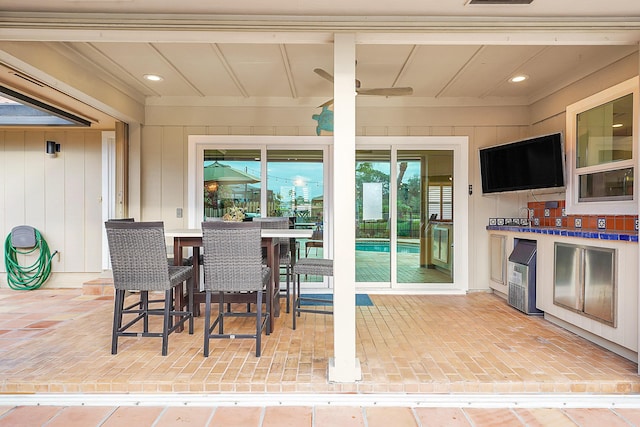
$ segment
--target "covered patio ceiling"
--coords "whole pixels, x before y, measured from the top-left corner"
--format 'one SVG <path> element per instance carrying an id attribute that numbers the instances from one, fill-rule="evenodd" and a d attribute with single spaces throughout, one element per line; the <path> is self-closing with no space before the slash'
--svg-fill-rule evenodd
<path id="1" fill-rule="evenodd" d="M 634 0 L 564 2 L 535 0 L 530 4 L 472 4 L 467 0 L 454 2 L 405 0 L 397 2 L 299 2 L 293 7 L 286 1 L 264 3 L 258 0 L 220 4 L 191 0 L 181 2 L 137 0 L 95 2 L 59 0 L 43 3 L 36 0 L 4 0 L 1 21 L 0 63 L 6 67 L 0 81 L 11 88 L 66 102 L 80 97 L 58 80 L 65 64 L 42 60 L 42 56 L 61 57 L 77 68 L 76 76 L 87 75 L 97 77 L 142 105 L 233 105 L 317 107 L 333 97 L 333 83 L 314 70 L 319 69 L 333 75 L 333 32 L 350 31 L 357 33 L 356 77 L 363 89 L 412 87 L 411 96 L 358 96 L 358 105 L 393 106 L 432 105 L 529 105 L 566 86 L 638 51 L 640 36 L 640 12 Z M 107 110 L 95 104 L 97 122 Z M 528 79 L 516 84 L 508 80 L 519 74 Z M 160 75 L 161 81 L 149 81 L 144 76 Z"/>

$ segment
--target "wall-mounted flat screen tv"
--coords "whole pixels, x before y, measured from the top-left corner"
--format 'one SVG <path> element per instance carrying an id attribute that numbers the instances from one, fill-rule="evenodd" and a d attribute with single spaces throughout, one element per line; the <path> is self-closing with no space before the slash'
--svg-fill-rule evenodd
<path id="1" fill-rule="evenodd" d="M 516 191 L 561 188 L 565 186 L 565 157 L 562 133 L 555 133 L 535 137 L 500 145 L 480 149 L 479 154 L 483 193 L 494 193 Z"/>

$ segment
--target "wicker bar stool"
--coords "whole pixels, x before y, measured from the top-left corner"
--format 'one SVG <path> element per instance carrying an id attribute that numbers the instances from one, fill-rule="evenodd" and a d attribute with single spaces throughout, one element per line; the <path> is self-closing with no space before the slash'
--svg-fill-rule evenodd
<path id="1" fill-rule="evenodd" d="M 333 310 L 308 308 L 302 308 L 302 302 L 324 302 L 327 306 L 332 306 L 333 302 L 329 300 L 317 298 L 302 297 L 300 293 L 300 275 L 310 275 L 333 276 L 333 260 L 329 259 L 311 258 L 301 258 L 293 265 L 293 273 L 295 276 L 295 282 L 293 288 L 293 329 L 296 330 L 296 319 L 302 312 L 320 314 L 333 314 Z"/>
<path id="2" fill-rule="evenodd" d="M 256 339 L 256 358 L 261 355 L 261 337 L 263 330 L 270 333 L 271 276 L 271 268 L 262 265 L 261 230 L 259 223 L 245 222 L 202 222 L 204 257 L 204 286 L 206 295 L 205 308 L 204 343 L 204 356 L 209 357 L 210 339 L 226 338 L 230 339 L 241 338 Z M 225 332 L 225 317 L 251 317 L 255 319 L 254 333 L 233 333 Z M 255 305 L 255 312 L 239 312 L 225 311 L 224 302 L 241 302 Z M 211 304 L 215 298 L 218 303 L 218 312 L 213 322 L 211 322 Z M 264 294 L 266 294 L 266 311 L 262 307 Z"/>
<path id="3" fill-rule="evenodd" d="M 286 312 L 290 313 L 290 287 L 292 280 L 292 267 L 295 262 L 291 257 L 290 239 L 286 238 L 279 238 L 279 262 L 280 266 L 285 268 L 286 280 L 286 288 L 278 290 L 280 298 L 285 297 L 286 299 Z M 286 229 L 290 228 L 290 221 L 289 217 L 257 217 L 253 218 L 253 222 L 259 222 L 262 229 Z M 279 274 L 279 272 L 274 272 L 274 274 Z"/>
<path id="4" fill-rule="evenodd" d="M 166 357 L 168 350 L 168 336 L 189 321 L 189 333 L 193 335 L 192 285 L 187 283 L 189 307 L 186 312 L 174 302 L 173 291 L 182 293 L 183 283 L 193 279 L 193 266 L 168 266 L 163 222 L 153 222 L 106 221 L 105 225 L 108 241 L 115 288 L 113 325 L 112 334 L 112 354 L 117 354 L 118 337 L 162 337 L 162 355 Z M 163 316 L 162 332 L 151 332 L 149 326 L 149 316 Z M 128 291 L 139 291 L 140 300 L 125 307 L 125 296 Z M 164 299 L 149 300 L 149 292 L 164 292 Z M 123 318 L 126 314 L 135 316 L 123 326 Z M 138 328 L 130 329 L 142 320 L 142 333 Z M 151 304 L 163 303 L 161 308 L 152 308 Z"/>

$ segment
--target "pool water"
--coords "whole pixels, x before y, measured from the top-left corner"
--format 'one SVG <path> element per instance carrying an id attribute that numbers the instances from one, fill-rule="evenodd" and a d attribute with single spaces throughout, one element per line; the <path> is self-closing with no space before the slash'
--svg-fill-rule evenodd
<path id="1" fill-rule="evenodd" d="M 389 243 L 379 242 L 364 241 L 362 242 L 356 242 L 356 251 L 379 252 L 390 252 L 390 247 Z M 397 253 L 413 253 L 418 254 L 420 251 L 418 245 L 414 245 L 410 244 L 401 243 L 397 245 Z"/>

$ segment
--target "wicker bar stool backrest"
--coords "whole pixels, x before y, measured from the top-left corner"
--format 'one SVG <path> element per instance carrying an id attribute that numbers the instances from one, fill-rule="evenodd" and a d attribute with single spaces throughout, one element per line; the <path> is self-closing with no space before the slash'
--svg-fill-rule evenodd
<path id="1" fill-rule="evenodd" d="M 259 222 L 263 228 L 278 229 L 286 229 L 290 228 L 290 221 L 288 217 L 255 217 L 251 220 L 254 222 Z"/>
<path id="2" fill-rule="evenodd" d="M 171 288 L 170 282 L 163 222 L 141 222 L 107 221 L 105 225 L 109 247 L 115 289 L 132 290 L 166 290 Z"/>
<path id="3" fill-rule="evenodd" d="M 286 229 L 290 228 L 290 221 L 288 217 L 255 217 L 252 221 L 260 223 L 262 229 Z M 278 241 L 280 244 L 281 254 L 287 254 L 289 250 L 289 238 L 279 238 Z"/>
<path id="4" fill-rule="evenodd" d="M 261 229 L 259 223 L 247 222 L 216 222 L 202 222 L 203 236 L 204 262 L 204 287 L 208 290 L 220 292 L 258 291 L 263 289 L 263 277 L 261 239 Z"/>

